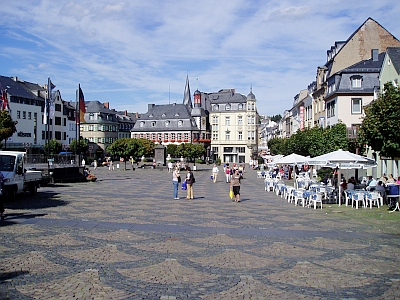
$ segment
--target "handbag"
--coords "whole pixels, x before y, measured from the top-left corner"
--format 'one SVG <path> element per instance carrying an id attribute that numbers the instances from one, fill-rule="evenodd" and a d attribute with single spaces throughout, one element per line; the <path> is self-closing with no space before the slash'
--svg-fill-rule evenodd
<path id="1" fill-rule="evenodd" d="M 186 181 L 183 181 L 182 184 L 182 188 L 181 186 L 182 190 L 186 190 L 187 188 L 187 186 Z"/>
<path id="2" fill-rule="evenodd" d="M 178 178 L 178 183 L 181 183 L 181 177 L 180 176 L 176 177 Z"/>
<path id="3" fill-rule="evenodd" d="M 229 195 L 230 199 L 233 199 L 234 198 L 234 194 L 232 189 L 230 189 Z"/>

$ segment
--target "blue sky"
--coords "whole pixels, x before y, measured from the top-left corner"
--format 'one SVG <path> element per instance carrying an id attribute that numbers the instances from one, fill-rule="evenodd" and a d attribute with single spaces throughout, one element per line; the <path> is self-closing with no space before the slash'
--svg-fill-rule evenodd
<path id="1" fill-rule="evenodd" d="M 260 114 L 271 115 L 281 114 L 292 106 L 294 96 L 315 80 L 317 67 L 326 63 L 326 51 L 337 41 L 345 40 L 370 16 L 400 40 L 400 29 L 398 21 L 400 13 L 400 1 L 388 0 L 338 1 L 250 1 L 246 0 L 150 1 L 137 0 L 127 1 L 112 1 L 22 0 L 16 1 L 0 0 L 1 13 L 0 24 L 0 76 L 15 76 L 30 82 L 45 84 L 49 76 L 65 100 L 75 101 L 75 91 L 80 83 L 86 99 L 110 103 L 110 108 L 146 113 L 148 104 L 182 103 L 186 77 L 188 73 L 192 94 L 197 88 L 203 92 L 215 92 L 221 89 L 235 88 L 237 92 L 247 95 L 252 87 Z"/>

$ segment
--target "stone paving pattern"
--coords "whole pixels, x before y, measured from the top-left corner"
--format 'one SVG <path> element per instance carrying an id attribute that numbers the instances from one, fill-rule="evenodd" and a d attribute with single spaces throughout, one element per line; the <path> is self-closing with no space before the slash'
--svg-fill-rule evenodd
<path id="1" fill-rule="evenodd" d="M 62 183 L 40 188 L 36 196 L 22 195 L 12 202 L 6 202 L 7 219 L 0 224 L 0 299 L 245 299 L 400 299 L 400 231 L 382 233 L 379 228 L 386 225 L 378 222 L 369 227 L 363 220 L 346 218 L 325 208 L 321 210 L 293 206 L 271 192 L 265 192 L 262 178 L 257 180 L 255 171 L 247 170 L 241 187 L 242 203 L 234 203 L 229 198 L 229 186 L 221 175 L 215 185 L 210 180 L 211 166 L 199 166 L 195 173 L 194 200 L 185 200 L 186 191 L 179 191 L 180 200 L 173 200 L 172 176 L 165 171 L 146 169 L 108 171 L 105 167 L 92 172 L 98 177 L 97 182 L 77 183 Z"/>

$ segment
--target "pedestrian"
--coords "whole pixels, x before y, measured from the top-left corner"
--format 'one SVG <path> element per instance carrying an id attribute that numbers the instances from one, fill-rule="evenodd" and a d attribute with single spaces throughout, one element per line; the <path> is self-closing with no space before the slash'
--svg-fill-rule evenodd
<path id="1" fill-rule="evenodd" d="M 215 163 L 212 170 L 213 178 L 213 182 L 216 183 L 219 170 L 216 164 Z"/>
<path id="2" fill-rule="evenodd" d="M 93 162 L 94 170 L 98 169 L 97 168 L 97 162 L 96 158 Z"/>
<path id="3" fill-rule="evenodd" d="M 231 177 L 230 185 L 230 189 L 233 191 L 234 197 L 234 201 L 236 202 L 240 202 L 240 189 L 241 177 L 239 173 L 239 170 L 235 170 L 235 172 Z"/>
<path id="4" fill-rule="evenodd" d="M 173 164 L 171 160 L 168 162 L 168 173 L 174 172 L 173 171 Z"/>
<path id="5" fill-rule="evenodd" d="M 114 170 L 114 167 L 112 159 L 110 159 L 109 162 L 109 169 L 110 171 Z"/>
<path id="6" fill-rule="evenodd" d="M 178 194 L 179 184 L 181 181 L 180 172 L 178 167 L 175 167 L 172 173 L 172 180 L 174 188 L 174 199 L 177 200 L 179 199 Z"/>
<path id="7" fill-rule="evenodd" d="M 195 179 L 190 167 L 188 167 L 186 168 L 187 172 L 186 177 L 187 191 L 187 195 L 186 200 L 192 199 L 194 198 L 193 191 L 193 184 L 195 181 Z"/>
<path id="8" fill-rule="evenodd" d="M 82 159 L 82 166 L 85 167 L 86 161 L 85 163 L 85 159 Z"/>
<path id="9" fill-rule="evenodd" d="M 230 166 L 226 166 L 225 172 L 226 178 L 226 183 L 229 183 L 231 178 L 231 171 L 229 167 Z"/>
<path id="10" fill-rule="evenodd" d="M 3 200 L 5 198 L 4 183 L 4 176 L 0 170 L 0 207 L 1 221 L 3 221 L 5 217 L 4 213 L 5 209 L 4 207 Z"/>

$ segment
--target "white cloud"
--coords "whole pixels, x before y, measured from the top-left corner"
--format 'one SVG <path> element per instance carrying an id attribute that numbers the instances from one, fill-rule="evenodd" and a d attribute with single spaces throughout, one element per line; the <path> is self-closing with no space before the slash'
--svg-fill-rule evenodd
<path id="1" fill-rule="evenodd" d="M 174 101 L 182 101 L 185 79 L 188 72 L 193 92 L 196 85 L 195 77 L 199 77 L 199 90 L 211 92 L 224 88 L 236 88 L 237 92 L 247 95 L 251 84 L 258 101 L 259 113 L 269 115 L 278 114 L 291 107 L 295 95 L 315 79 L 316 68 L 325 63 L 327 49 L 338 40 L 346 40 L 368 17 L 372 17 L 398 38 L 400 34 L 396 19 L 400 11 L 400 4 L 387 0 L 376 1 L 368 0 L 361 3 L 339 0 L 322 3 L 316 0 L 296 1 L 247 1 L 243 0 L 221 1 L 177 1 L 87 1 L 48 0 L 36 1 L 21 0 L 2 5 L 3 15 L 0 21 L 0 63 L 5 76 L 17 76 L 32 82 L 45 82 L 50 75 L 65 99 L 74 100 L 77 84 L 81 83 L 87 100 L 109 101 L 112 107 L 142 112 L 147 111 L 147 103 L 167 103 L 172 94 Z"/>

